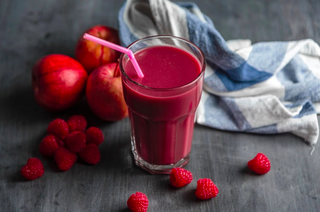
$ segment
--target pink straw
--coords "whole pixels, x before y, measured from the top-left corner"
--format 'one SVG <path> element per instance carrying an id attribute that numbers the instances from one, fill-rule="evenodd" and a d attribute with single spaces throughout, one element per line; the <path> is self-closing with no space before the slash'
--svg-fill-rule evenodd
<path id="1" fill-rule="evenodd" d="M 134 56 L 133 52 L 129 49 L 123 47 L 119 45 L 113 43 L 88 34 L 86 32 L 83 37 L 83 38 L 94 42 L 99 44 L 110 48 L 128 55 L 128 56 L 132 62 L 133 65 L 139 77 L 142 78 L 144 77 L 144 75 Z"/>

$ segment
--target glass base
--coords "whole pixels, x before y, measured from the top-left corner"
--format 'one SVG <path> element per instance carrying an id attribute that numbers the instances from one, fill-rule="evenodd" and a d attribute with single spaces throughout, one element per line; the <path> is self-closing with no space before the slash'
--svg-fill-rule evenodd
<path id="1" fill-rule="evenodd" d="M 189 161 L 190 153 L 188 154 L 176 163 L 174 164 L 159 165 L 157 164 L 151 164 L 147 162 L 139 156 L 138 151 L 137 153 L 135 138 L 132 132 L 131 133 L 131 149 L 134 157 L 135 163 L 138 166 L 152 174 L 170 174 L 172 169 L 178 167 L 184 167 Z"/>
<path id="2" fill-rule="evenodd" d="M 181 160 L 174 164 L 164 165 L 157 165 L 151 164 L 142 159 L 137 153 L 136 151 L 132 150 L 134 156 L 135 162 L 136 165 L 147 171 L 151 174 L 170 174 L 172 169 L 178 167 L 184 167 L 189 161 L 189 154 L 185 157 L 181 159 Z"/>

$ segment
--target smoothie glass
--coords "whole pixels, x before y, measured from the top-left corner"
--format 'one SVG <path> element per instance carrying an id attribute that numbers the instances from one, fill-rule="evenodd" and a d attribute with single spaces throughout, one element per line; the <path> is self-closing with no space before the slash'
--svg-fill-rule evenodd
<path id="1" fill-rule="evenodd" d="M 123 53 L 120 58 L 120 67 L 124 96 L 127 105 L 129 110 L 129 117 L 131 125 L 131 140 L 132 150 L 136 164 L 142 168 L 153 174 L 169 174 L 174 167 L 182 167 L 188 163 L 192 144 L 195 115 L 200 99 L 203 85 L 203 79 L 205 67 L 205 59 L 203 54 L 199 48 L 189 41 L 178 37 L 162 35 L 143 38 L 127 46 L 134 54 L 149 47 L 167 46 L 175 47 L 191 56 L 190 59 L 198 62 L 199 66 L 196 77 L 190 82 L 183 85 L 170 88 L 162 88 L 143 85 L 129 77 L 126 71 L 127 63 L 130 63 L 128 56 Z M 184 65 L 185 61 L 179 61 L 179 64 Z M 183 74 L 177 78 L 184 77 Z"/>

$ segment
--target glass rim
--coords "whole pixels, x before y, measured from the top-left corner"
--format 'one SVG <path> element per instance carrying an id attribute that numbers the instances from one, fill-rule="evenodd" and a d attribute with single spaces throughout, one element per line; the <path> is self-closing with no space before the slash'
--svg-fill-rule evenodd
<path id="1" fill-rule="evenodd" d="M 183 85 L 170 88 L 156 88 L 143 85 L 135 81 L 128 76 L 124 70 L 123 64 L 122 61 L 123 61 L 126 54 L 121 54 L 119 62 L 120 70 L 123 76 L 132 83 L 138 86 L 149 90 L 160 91 L 170 91 L 180 89 L 182 89 L 191 85 L 200 79 L 204 73 L 206 65 L 205 58 L 203 53 L 199 47 L 190 41 L 186 39 L 180 37 L 169 35 L 155 35 L 151 36 L 148 36 L 137 40 L 132 43 L 128 46 L 126 47 L 130 49 L 135 44 L 144 40 L 148 40 L 156 38 L 171 38 L 182 41 L 191 45 L 198 50 L 200 54 L 203 59 L 203 61 L 198 61 L 200 62 L 201 70 L 199 74 L 195 79 L 188 83 Z"/>

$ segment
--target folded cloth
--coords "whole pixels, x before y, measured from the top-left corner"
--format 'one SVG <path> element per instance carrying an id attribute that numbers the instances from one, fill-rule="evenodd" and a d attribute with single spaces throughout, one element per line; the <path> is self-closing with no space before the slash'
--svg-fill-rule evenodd
<path id="1" fill-rule="evenodd" d="M 320 111 L 320 49 L 317 43 L 310 39 L 286 42 L 264 42 L 253 44 L 248 40 L 235 40 L 226 42 L 219 33 L 210 19 L 200 11 L 195 3 L 173 3 L 167 0 L 128 0 L 120 9 L 118 18 L 119 24 L 119 32 L 122 45 L 127 46 L 137 39 L 148 36 L 161 34 L 178 36 L 189 40 L 197 45 L 203 52 L 206 58 L 207 66 L 205 74 L 203 94 L 197 112 L 196 123 L 214 128 L 224 130 L 266 134 L 290 132 L 302 138 L 308 143 L 313 145 L 317 142 L 319 133 L 317 115 Z"/>

